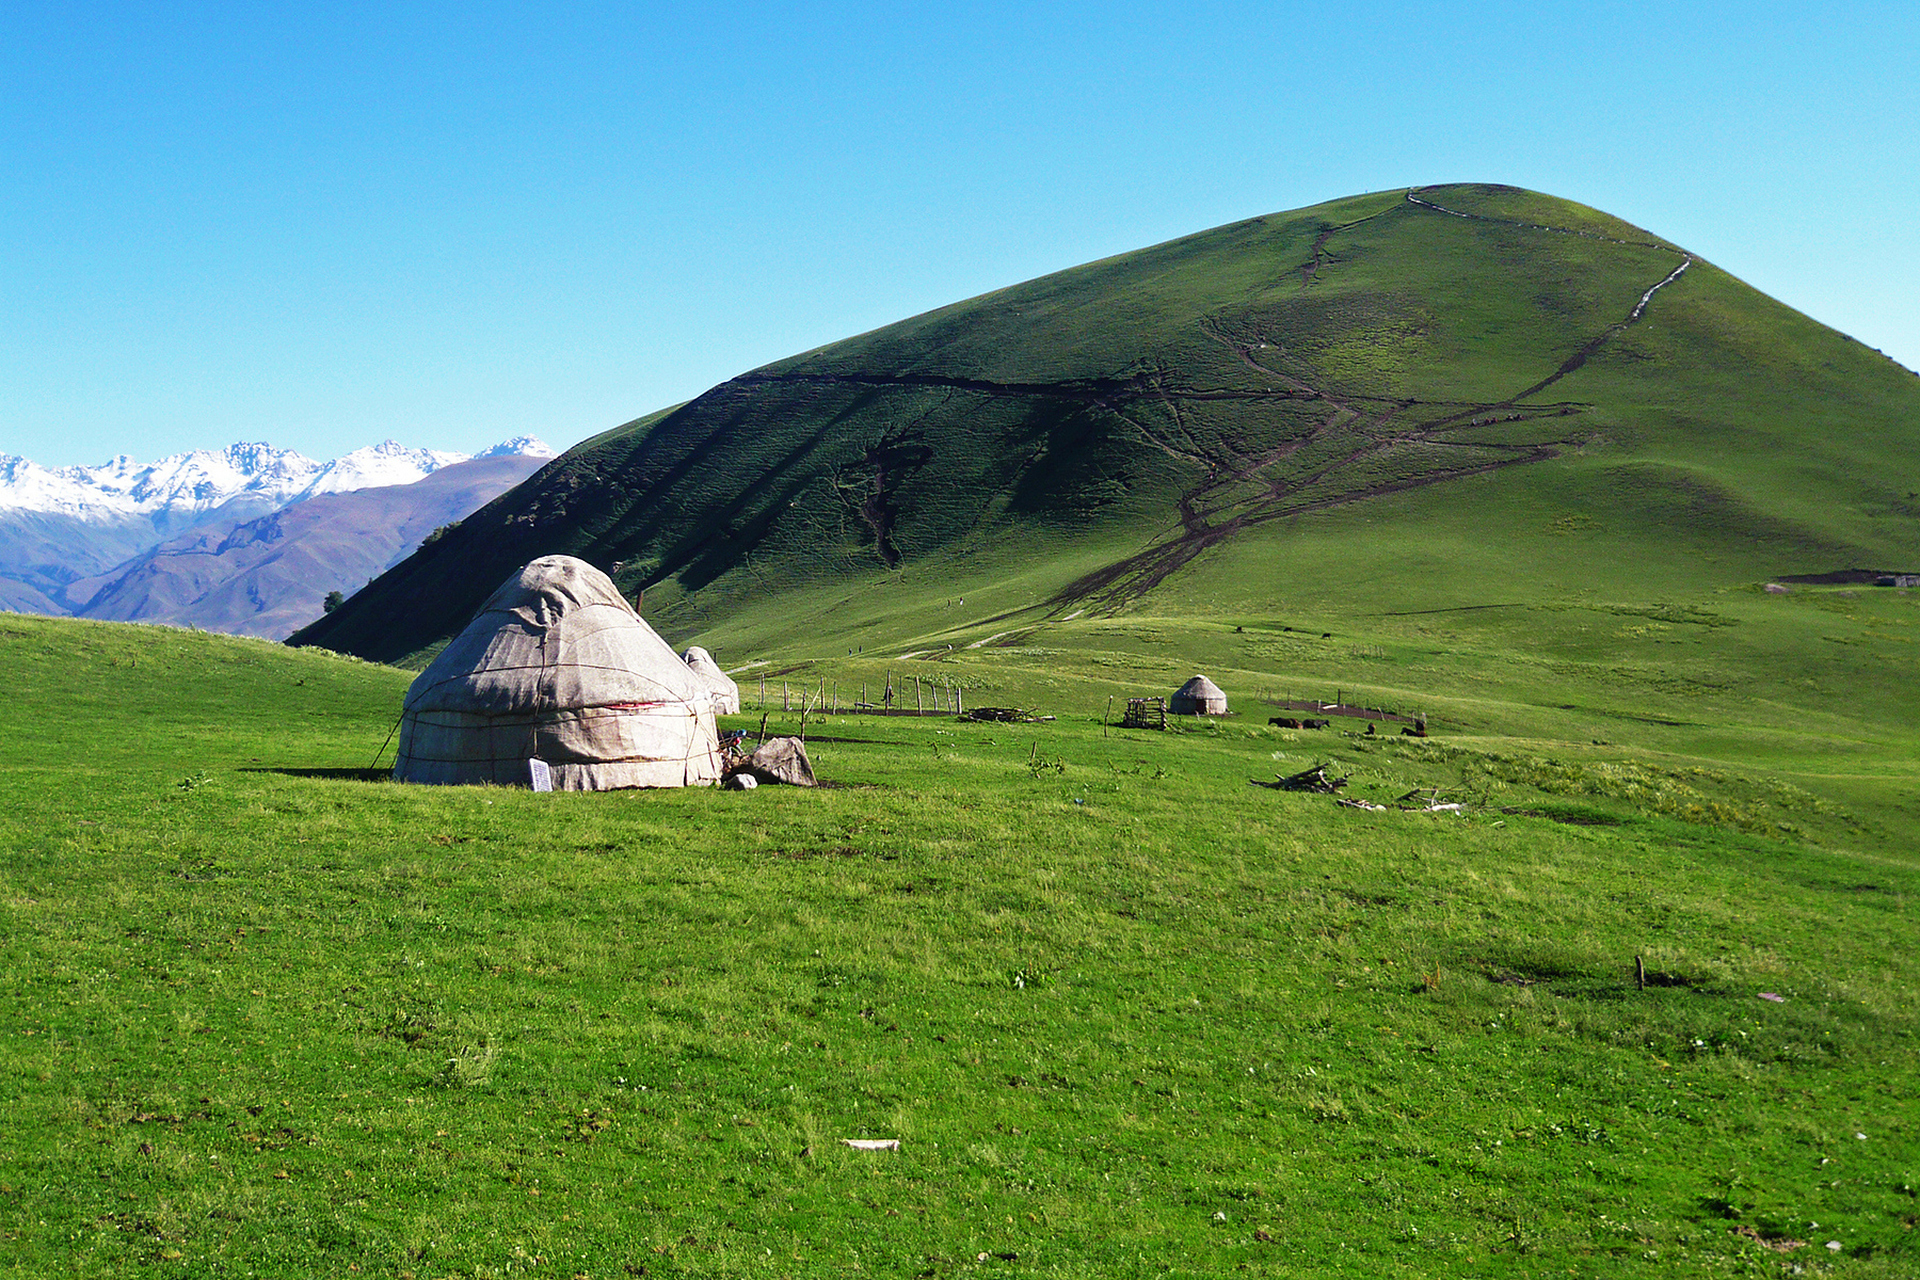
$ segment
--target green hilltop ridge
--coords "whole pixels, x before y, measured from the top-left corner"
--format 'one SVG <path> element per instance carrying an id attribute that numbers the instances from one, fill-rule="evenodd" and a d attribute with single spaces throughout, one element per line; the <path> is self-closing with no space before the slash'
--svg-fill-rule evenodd
<path id="1" fill-rule="evenodd" d="M 1257 218 L 1012 286 L 746 373 L 683 405 L 588 440 L 294 638 L 370 658 L 405 661 L 443 642 L 511 569 L 538 554 L 571 552 L 609 569 L 675 632 L 732 642 L 833 644 L 871 626 L 838 606 L 835 584 L 939 580 L 941 601 L 1018 581 L 1005 603 L 1043 617 L 1135 607 L 1173 577 L 1229 612 L 1326 580 L 1363 521 L 1379 545 L 1396 529 L 1409 592 L 1431 606 L 1476 602 L 1489 582 L 1508 595 L 1550 594 L 1569 574 L 1629 573 L 1694 585 L 1920 561 L 1920 381 L 1888 359 L 1772 300 L 1661 238 L 1572 202 L 1505 187 L 1464 185 L 1375 194 Z M 902 642 L 925 631 L 926 607 L 909 605 L 888 630 Z"/>

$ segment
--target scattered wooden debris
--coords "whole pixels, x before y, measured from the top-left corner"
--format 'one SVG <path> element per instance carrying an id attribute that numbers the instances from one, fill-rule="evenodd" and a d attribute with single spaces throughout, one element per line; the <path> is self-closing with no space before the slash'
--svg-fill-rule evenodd
<path id="1" fill-rule="evenodd" d="M 1255 779 L 1249 779 L 1250 784 L 1262 786 L 1277 790 L 1323 794 L 1334 794 L 1348 783 L 1348 777 L 1330 778 L 1327 773 L 1327 765 L 1320 765 L 1293 775 L 1277 777 L 1274 782 L 1265 782 Z"/>
<path id="2" fill-rule="evenodd" d="M 1292 775 L 1279 777 L 1271 783 L 1249 778 L 1250 784 L 1278 790 L 1334 795 L 1339 806 L 1373 812 L 1384 812 L 1393 809 L 1408 812 L 1465 812 L 1463 803 L 1443 800 L 1440 789 L 1418 790 L 1408 792 L 1391 805 L 1337 795 L 1338 791 L 1346 786 L 1349 777 L 1330 777 L 1327 772 L 1328 766 L 1324 764 Z"/>
<path id="3" fill-rule="evenodd" d="M 1040 716 L 1031 711 L 1014 708 L 996 707 L 974 707 L 963 712 L 959 718 L 968 721 L 1006 723 L 1029 723 L 1054 720 L 1053 716 Z"/>

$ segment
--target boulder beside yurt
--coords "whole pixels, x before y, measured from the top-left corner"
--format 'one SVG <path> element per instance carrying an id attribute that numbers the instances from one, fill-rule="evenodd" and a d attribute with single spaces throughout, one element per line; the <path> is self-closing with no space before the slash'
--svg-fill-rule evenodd
<path id="1" fill-rule="evenodd" d="M 692 646 L 682 655 L 683 661 L 711 690 L 714 714 L 719 715 L 739 714 L 741 708 L 740 693 L 736 682 L 726 675 L 706 649 L 699 646 Z"/>
<path id="2" fill-rule="evenodd" d="M 551 556 L 532 561 L 501 585 L 465 628 L 413 682 L 405 698 L 394 779 L 416 783 L 527 785 L 543 761 L 557 791 L 710 784 L 722 774 L 710 687 L 638 616 L 605 573 L 574 557 Z"/>
<path id="3" fill-rule="evenodd" d="M 1172 694 L 1168 708 L 1170 715 L 1229 715 L 1227 698 L 1223 691 L 1204 675 L 1197 674 Z"/>

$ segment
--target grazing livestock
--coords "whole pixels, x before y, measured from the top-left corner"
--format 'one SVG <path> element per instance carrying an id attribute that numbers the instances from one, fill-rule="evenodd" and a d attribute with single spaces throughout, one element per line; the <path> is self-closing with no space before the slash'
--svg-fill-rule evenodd
<path id="1" fill-rule="evenodd" d="M 1305 719 L 1301 721 L 1301 728 L 1312 730 L 1324 730 L 1330 726 L 1330 720 L 1322 718 L 1323 719 Z"/>
<path id="2" fill-rule="evenodd" d="M 1288 717 L 1272 717 L 1269 722 L 1270 726 L 1275 726 L 1288 729 L 1298 729 L 1302 727 L 1299 719 Z"/>

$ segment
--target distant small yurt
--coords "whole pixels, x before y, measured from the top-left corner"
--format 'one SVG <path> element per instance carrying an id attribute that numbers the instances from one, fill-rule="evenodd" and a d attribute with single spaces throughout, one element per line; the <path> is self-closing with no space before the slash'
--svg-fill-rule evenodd
<path id="1" fill-rule="evenodd" d="M 1224 715 L 1229 713 L 1227 698 L 1223 691 L 1204 675 L 1197 674 L 1175 692 L 1170 699 L 1168 710 L 1171 715 Z"/>
<path id="2" fill-rule="evenodd" d="M 536 775 L 559 791 L 709 784 L 721 776 L 711 690 L 636 613 L 605 574 L 573 556 L 535 559 L 501 585 L 469 624 L 413 682 L 405 698 L 394 778 L 413 783 L 528 785 Z"/>
<path id="3" fill-rule="evenodd" d="M 710 688 L 715 715 L 738 714 L 741 709 L 740 693 L 736 682 L 726 675 L 706 649 L 693 645 L 682 655 L 683 661 Z"/>

